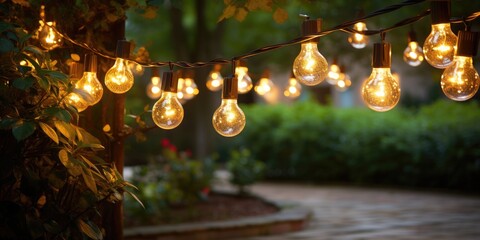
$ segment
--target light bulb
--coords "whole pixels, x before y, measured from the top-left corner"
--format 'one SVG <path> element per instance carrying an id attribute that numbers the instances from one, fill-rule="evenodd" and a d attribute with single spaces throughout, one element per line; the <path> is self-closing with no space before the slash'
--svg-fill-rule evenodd
<path id="1" fill-rule="evenodd" d="M 193 79 L 189 77 L 185 77 L 183 80 L 183 85 L 181 90 L 183 99 L 188 100 L 189 100 L 198 95 L 199 91 L 197 86 Z"/>
<path id="2" fill-rule="evenodd" d="M 274 87 L 274 83 L 270 80 L 270 74 L 269 70 L 265 70 L 262 75 L 259 81 L 255 87 L 254 89 L 258 94 L 263 96 L 264 95 L 272 91 Z"/>
<path id="3" fill-rule="evenodd" d="M 77 109 L 78 112 L 81 112 L 85 110 L 89 105 L 87 101 L 81 96 L 81 94 L 85 95 L 88 93 L 84 92 L 79 92 L 82 91 L 76 88 L 74 90 L 65 97 L 65 102 L 73 106 Z M 84 66 L 83 64 L 75 62 L 73 62 L 70 66 L 70 80 L 74 87 L 76 84 L 79 81 L 83 74 Z"/>
<path id="4" fill-rule="evenodd" d="M 84 62 L 85 69 L 82 78 L 75 83 L 75 88 L 79 90 L 79 92 L 86 93 L 85 96 L 81 95 L 84 100 L 91 106 L 94 105 L 100 101 L 103 95 L 103 89 L 102 85 L 98 79 L 96 72 L 97 64 L 97 60 L 96 55 L 92 54 L 85 54 L 85 64 Z"/>
<path id="5" fill-rule="evenodd" d="M 252 89 L 253 85 L 252 81 L 249 75 L 248 74 L 248 68 L 245 66 L 237 66 L 235 72 L 236 76 L 238 80 L 238 93 L 243 94 L 248 92 Z"/>
<path id="6" fill-rule="evenodd" d="M 156 76 L 154 76 L 151 78 L 151 82 L 147 85 L 147 96 L 152 99 L 158 99 L 161 95 L 162 91 L 161 90 L 160 77 Z"/>
<path id="7" fill-rule="evenodd" d="M 428 63 L 435 68 L 444 69 L 453 63 L 453 59 L 456 48 L 457 36 L 451 31 L 450 22 L 450 1 L 431 1 L 431 16 L 432 26 L 430 34 L 425 40 L 423 47 L 424 56 Z"/>
<path id="8" fill-rule="evenodd" d="M 105 84 L 108 89 L 114 93 L 121 94 L 126 92 L 131 89 L 134 83 L 134 78 L 132 73 L 129 68 L 126 60 L 121 58 L 117 58 L 114 65 L 108 70 L 105 76 Z"/>
<path id="9" fill-rule="evenodd" d="M 400 87 L 392 75 L 390 70 L 391 60 L 390 44 L 386 43 L 375 43 L 374 48 L 372 65 L 373 69 L 371 75 L 365 80 L 361 91 L 362 97 L 365 103 L 370 109 L 381 112 L 387 111 L 395 107 L 400 98 Z"/>
<path id="10" fill-rule="evenodd" d="M 345 73 L 340 73 L 340 76 L 335 86 L 336 90 L 343 92 L 347 90 L 351 85 L 351 80 L 349 75 Z"/>
<path id="11" fill-rule="evenodd" d="M 301 92 L 301 86 L 298 82 L 294 77 L 293 74 L 289 79 L 288 83 L 284 91 L 284 95 L 289 98 L 294 99 L 300 96 Z"/>
<path id="12" fill-rule="evenodd" d="M 418 66 L 422 63 L 423 59 L 423 53 L 422 49 L 418 44 L 416 41 L 412 41 L 408 43 L 408 45 L 404 51 L 403 56 L 404 61 L 411 66 Z"/>
<path id="13" fill-rule="evenodd" d="M 225 137 L 232 137 L 238 135 L 244 128 L 246 124 L 245 116 L 243 112 L 237 104 L 237 94 L 238 84 L 236 78 L 225 78 L 222 96 L 222 101 L 220 106 L 215 112 L 212 119 L 212 123 L 216 132 Z"/>
<path id="14" fill-rule="evenodd" d="M 326 79 L 328 83 L 332 85 L 336 85 L 338 80 L 339 80 L 340 74 L 340 67 L 337 65 L 335 59 L 331 65 L 330 65 L 328 74 Z"/>
<path id="15" fill-rule="evenodd" d="M 446 68 L 443 73 L 441 79 L 441 88 L 445 95 L 449 98 L 456 101 L 464 101 L 473 97 L 478 90 L 480 83 L 479 76 L 473 65 L 472 57 L 476 51 L 476 47 L 478 44 L 476 33 L 464 31 L 459 31 L 459 38 L 457 44 L 457 51 L 455 55 L 453 64 Z"/>
<path id="16" fill-rule="evenodd" d="M 76 108 L 78 112 L 81 112 L 87 109 L 89 105 L 86 100 L 85 100 L 78 94 L 74 92 L 71 92 L 66 96 L 65 101 Z"/>
<path id="17" fill-rule="evenodd" d="M 173 72 L 164 72 L 163 77 L 162 88 L 163 92 L 160 98 L 154 105 L 152 109 L 152 118 L 155 124 L 159 127 L 163 129 L 172 129 L 178 126 L 182 122 L 184 115 L 184 110 L 180 102 L 178 101 L 176 91 L 177 93 L 177 79 Z"/>
<path id="18" fill-rule="evenodd" d="M 206 84 L 207 88 L 212 91 L 217 91 L 221 89 L 223 82 L 223 78 L 220 73 L 221 65 L 218 64 L 214 66 L 214 68 L 209 74 Z"/>
<path id="19" fill-rule="evenodd" d="M 293 65 L 293 71 L 297 80 L 303 84 L 310 86 L 316 85 L 322 82 L 326 78 L 328 69 L 328 64 L 326 60 L 318 51 L 316 42 L 307 42 L 301 44 L 301 50 L 299 54 L 296 58 Z"/>
<path id="20" fill-rule="evenodd" d="M 43 22 L 39 31 L 39 35 L 38 35 L 41 46 L 48 50 L 51 50 L 58 47 L 62 45 L 62 39 L 58 33 L 54 30 L 55 25 L 57 24 L 53 21 L 49 21 L 47 22 Z"/>
<path id="21" fill-rule="evenodd" d="M 355 48 L 360 49 L 364 48 L 368 43 L 369 42 L 369 38 L 366 36 L 362 34 L 358 33 L 351 33 L 348 38 L 348 42 Z M 363 22 L 358 22 L 354 24 L 353 29 L 359 31 L 364 31 L 368 30 L 365 23 Z"/>

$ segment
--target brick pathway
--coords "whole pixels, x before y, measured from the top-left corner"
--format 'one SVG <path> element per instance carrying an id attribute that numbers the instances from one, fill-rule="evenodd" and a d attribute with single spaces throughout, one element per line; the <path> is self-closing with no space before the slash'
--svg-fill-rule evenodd
<path id="1" fill-rule="evenodd" d="M 331 240 L 378 240 L 382 239 L 395 240 L 475 240 L 480 240 L 480 197 L 473 197 L 449 194 L 409 191 L 393 189 L 381 189 L 329 186 L 314 186 L 291 184 L 262 183 L 253 186 L 252 191 L 260 196 L 287 204 L 299 204 L 313 209 L 315 214 L 308 228 L 302 231 L 281 235 L 249 238 L 244 240 Z"/>

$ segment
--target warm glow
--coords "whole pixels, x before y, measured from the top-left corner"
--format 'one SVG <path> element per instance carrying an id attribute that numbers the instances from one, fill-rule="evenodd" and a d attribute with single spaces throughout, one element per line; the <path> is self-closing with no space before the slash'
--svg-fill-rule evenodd
<path id="1" fill-rule="evenodd" d="M 452 32 L 450 27 L 450 23 L 445 23 L 441 24 L 436 24 L 432 25 L 432 30 L 430 34 L 426 39 L 423 47 L 423 51 L 425 58 L 429 64 L 434 67 L 442 69 L 450 66 L 453 62 L 454 54 L 456 50 L 456 45 L 457 39 L 456 35 Z"/>
<path id="2" fill-rule="evenodd" d="M 389 68 L 373 68 L 372 72 L 369 78 L 364 81 L 363 85 L 362 90 L 362 97 L 365 103 L 370 109 L 381 112 L 387 111 L 391 109 L 396 106 L 399 101 L 400 97 L 400 87 L 399 85 L 392 75 Z"/>
<path id="3" fill-rule="evenodd" d="M 207 88 L 211 91 L 216 91 L 220 90 L 223 83 L 223 78 L 219 72 L 214 70 L 210 72 L 210 73 L 206 83 Z"/>
<path id="4" fill-rule="evenodd" d="M 151 78 L 151 82 L 147 85 L 147 96 L 152 99 L 158 99 L 161 95 L 161 86 L 160 77 L 156 76 L 155 76 Z"/>
<path id="5" fill-rule="evenodd" d="M 320 83 L 326 78 L 328 70 L 328 64 L 325 58 L 318 52 L 317 46 L 318 45 L 314 42 L 301 43 L 301 50 L 299 54 L 296 58 L 293 65 L 293 72 L 297 80 L 302 83 L 306 85 L 311 86 L 316 85 Z"/>
<path id="6" fill-rule="evenodd" d="M 51 50 L 58 47 L 62 45 L 62 39 L 59 34 L 55 31 L 53 27 L 55 27 L 57 23 L 53 22 L 46 22 L 46 25 L 43 21 L 42 23 L 39 30 L 39 39 L 41 46 L 48 50 Z"/>
<path id="7" fill-rule="evenodd" d="M 76 93 L 72 92 L 67 95 L 65 100 L 66 100 L 67 103 L 73 106 L 77 109 L 78 112 L 81 112 L 85 110 L 89 105 L 81 96 Z"/>
<path id="8" fill-rule="evenodd" d="M 243 94 L 248 92 L 252 89 L 253 85 L 252 81 L 249 75 L 248 74 L 248 68 L 243 66 L 240 66 L 236 67 L 235 73 L 238 80 L 238 93 Z"/>
<path id="9" fill-rule="evenodd" d="M 359 49 L 363 48 L 368 44 L 369 38 L 366 36 L 362 34 L 356 33 L 352 33 L 348 38 L 348 42 L 355 48 Z M 359 31 L 364 31 L 368 30 L 365 23 L 363 22 L 356 22 L 358 23 L 354 24 L 353 29 Z"/>
<path id="10" fill-rule="evenodd" d="M 347 90 L 351 85 L 351 80 L 349 75 L 345 73 L 341 73 L 336 85 L 335 86 L 337 91 L 343 92 Z"/>
<path id="11" fill-rule="evenodd" d="M 269 78 L 261 78 L 258 83 L 255 87 L 254 89 L 258 94 L 263 96 L 264 95 L 268 93 L 273 90 L 274 84 Z"/>
<path id="12" fill-rule="evenodd" d="M 75 88 L 85 92 L 88 93 L 88 100 L 84 97 L 83 97 L 90 106 L 94 105 L 100 101 L 103 95 L 103 89 L 102 85 L 97 78 L 97 77 L 95 72 L 84 72 L 84 73 L 81 79 L 75 84 Z"/>
<path id="13" fill-rule="evenodd" d="M 198 88 L 196 84 L 192 78 L 179 78 L 178 81 L 178 89 L 177 96 L 180 100 L 181 99 L 189 100 L 196 96 L 199 92 Z"/>
<path id="14" fill-rule="evenodd" d="M 284 91 L 284 95 L 289 98 L 294 99 L 300 96 L 301 92 L 301 86 L 295 78 L 290 78 L 288 84 L 285 89 Z"/>
<path id="15" fill-rule="evenodd" d="M 458 101 L 463 101 L 467 100 L 471 98 L 475 95 L 478 90 L 480 83 L 479 75 L 473 66 L 473 62 L 471 57 L 459 56 L 455 56 L 453 64 L 446 68 L 441 78 L 441 86 L 442 90 L 447 97 L 453 100 Z"/>
<path id="16" fill-rule="evenodd" d="M 330 65 L 329 71 L 326 79 L 328 83 L 332 85 L 336 85 L 338 80 L 339 80 L 340 76 L 340 68 L 337 64 L 334 64 Z"/>
<path id="17" fill-rule="evenodd" d="M 227 137 L 232 137 L 237 135 L 244 129 L 246 122 L 245 116 L 242 110 L 238 107 L 236 99 L 222 99 L 222 102 L 219 108 L 215 112 L 212 119 L 212 123 L 216 131 L 221 135 Z"/>
<path id="18" fill-rule="evenodd" d="M 117 58 L 115 63 L 107 72 L 105 76 L 105 84 L 108 89 L 114 93 L 120 94 L 126 92 L 131 89 L 134 83 L 134 78 L 132 73 L 128 66 L 128 61 L 121 58 Z"/>
<path id="19" fill-rule="evenodd" d="M 154 105 L 152 109 L 152 118 L 157 126 L 163 129 L 172 129 L 178 126 L 182 122 L 184 115 L 184 111 L 182 106 L 177 98 L 177 94 L 173 92 L 168 92 L 163 92 L 161 97 Z"/>

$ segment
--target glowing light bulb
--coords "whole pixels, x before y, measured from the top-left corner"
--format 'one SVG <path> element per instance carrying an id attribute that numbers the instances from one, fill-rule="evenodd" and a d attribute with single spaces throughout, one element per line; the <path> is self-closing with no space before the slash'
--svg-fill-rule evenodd
<path id="1" fill-rule="evenodd" d="M 216 132 L 225 137 L 232 137 L 238 135 L 244 128 L 246 124 L 246 119 L 244 114 L 237 104 L 237 94 L 238 84 L 236 78 L 225 78 L 222 96 L 222 102 L 219 108 L 215 112 L 212 119 L 212 123 Z"/>
<path id="2" fill-rule="evenodd" d="M 457 45 L 457 51 L 455 55 L 453 64 L 446 68 L 443 73 L 441 79 L 441 88 L 445 95 L 449 98 L 456 101 L 464 101 L 473 97 L 479 89 L 480 81 L 479 76 L 473 65 L 472 57 L 476 51 L 476 47 L 478 44 L 476 33 L 463 31 L 459 31 L 459 37 Z"/>
<path id="3" fill-rule="evenodd" d="M 301 49 L 300 53 L 296 58 L 293 65 L 293 71 L 297 80 L 303 84 L 310 86 L 316 85 L 322 82 L 326 78 L 328 69 L 328 64 L 326 60 L 318 51 L 316 42 L 307 42 L 301 44 Z"/>
<path id="4" fill-rule="evenodd" d="M 154 68 L 153 71 L 152 77 L 150 82 L 147 86 L 147 96 L 152 99 L 158 99 L 161 95 L 162 91 L 161 90 L 161 80 L 159 76 L 158 69 Z"/>
<path id="5" fill-rule="evenodd" d="M 336 90 L 343 92 L 347 90 L 351 85 L 351 80 L 349 75 L 345 73 L 341 73 L 336 85 L 335 86 Z"/>
<path id="6" fill-rule="evenodd" d="M 89 105 L 80 95 L 74 92 L 68 94 L 65 101 L 76 108 L 78 112 L 81 112 L 87 109 Z"/>
<path id="7" fill-rule="evenodd" d="M 178 126 L 182 122 L 184 115 L 184 110 L 180 102 L 178 101 L 176 91 L 177 93 L 177 79 L 173 72 L 164 72 L 163 77 L 162 88 L 163 92 L 160 98 L 154 105 L 152 109 L 152 118 L 155 124 L 159 127 L 163 129 L 172 129 Z"/>
<path id="8" fill-rule="evenodd" d="M 361 91 L 362 97 L 365 103 L 370 109 L 381 112 L 387 111 L 395 107 L 400 98 L 400 87 L 392 75 L 390 70 L 391 60 L 390 44 L 386 43 L 374 43 L 374 51 L 372 65 L 373 69 L 371 75 L 365 80 Z"/>
<path id="9" fill-rule="evenodd" d="M 258 94 L 263 96 L 264 95 L 270 92 L 271 92 L 274 87 L 274 83 L 270 80 L 270 72 L 267 70 L 265 70 L 261 78 L 257 84 L 254 89 Z"/>
<path id="10" fill-rule="evenodd" d="M 129 58 L 130 50 L 130 43 L 125 40 L 119 40 L 117 43 L 116 55 L 117 57 L 115 63 L 107 72 L 105 76 L 105 84 L 108 89 L 114 93 L 121 94 L 126 92 L 131 89 L 134 83 L 134 78 L 132 73 L 128 65 L 128 61 L 124 59 Z"/>
<path id="11" fill-rule="evenodd" d="M 431 12 L 432 28 L 430 33 L 423 45 L 423 52 L 425 58 L 430 65 L 436 68 L 444 69 L 453 63 L 453 59 L 456 48 L 457 36 L 451 31 L 450 24 L 450 1 L 431 1 Z"/>
<path id="12" fill-rule="evenodd" d="M 249 75 L 248 74 L 248 68 L 245 66 L 237 66 L 235 72 L 236 76 L 238 80 L 238 93 L 243 94 L 248 92 L 253 88 L 253 84 L 251 79 Z"/>
<path id="13" fill-rule="evenodd" d="M 328 83 L 332 85 L 336 85 L 338 80 L 339 80 L 340 76 L 340 69 L 339 65 L 337 65 L 335 58 L 333 62 L 331 65 L 330 65 L 328 74 L 326 79 Z"/>
<path id="14" fill-rule="evenodd" d="M 188 100 L 189 100 L 196 96 L 199 92 L 198 88 L 196 84 L 192 78 L 187 77 L 183 79 L 183 85 L 181 90 L 182 94 L 181 95 L 183 99 Z"/>
<path id="15" fill-rule="evenodd" d="M 78 112 L 81 112 L 85 110 L 89 105 L 87 101 L 81 96 L 83 95 L 87 95 L 89 94 L 85 92 L 81 92 L 78 88 L 74 88 L 72 92 L 68 94 L 65 98 L 65 102 L 73 106 L 77 109 Z M 83 71 L 84 65 L 80 63 L 74 62 L 70 65 L 70 79 L 71 83 L 75 86 L 78 81 L 79 81 L 83 74 Z M 86 96 L 87 100 L 90 96 Z"/>
<path id="16" fill-rule="evenodd" d="M 288 83 L 284 91 L 284 95 L 289 98 L 292 99 L 294 99 L 300 96 L 301 94 L 301 86 L 295 78 L 292 72 L 292 76 L 289 79 Z"/>
<path id="17" fill-rule="evenodd" d="M 358 33 L 351 33 L 348 38 L 348 42 L 355 48 L 360 49 L 364 48 L 368 43 L 369 42 L 369 38 L 366 36 L 362 34 Z M 364 31 L 368 30 L 365 23 L 363 22 L 358 22 L 354 24 L 353 29 L 359 31 Z"/>
<path id="18" fill-rule="evenodd" d="M 97 64 L 97 60 L 96 55 L 92 54 L 86 54 L 85 59 L 85 70 L 81 79 L 76 82 L 75 87 L 80 92 L 87 94 L 81 95 L 84 99 L 90 106 L 94 105 L 100 101 L 103 95 L 103 89 L 102 85 L 98 79 L 96 72 Z"/>
<path id="19" fill-rule="evenodd" d="M 424 56 L 423 58 L 423 53 L 422 49 L 418 44 L 418 43 L 414 41 L 410 41 L 412 42 L 409 42 L 407 47 L 404 51 L 403 56 L 404 61 L 411 66 L 418 66 L 422 63 Z"/>
<path id="20" fill-rule="evenodd" d="M 213 70 L 209 73 L 209 76 L 206 83 L 207 88 L 212 91 L 217 91 L 221 89 L 223 82 L 223 78 L 220 73 L 221 65 L 217 65 L 219 64 L 215 65 Z"/>
<path id="21" fill-rule="evenodd" d="M 42 47 L 48 50 L 51 50 L 56 48 L 62 45 L 62 39 L 58 33 L 54 30 L 54 27 L 56 27 L 56 22 L 52 21 L 47 21 L 49 22 L 44 22 L 41 25 L 39 32 L 39 35 L 38 35 L 40 43 Z"/>

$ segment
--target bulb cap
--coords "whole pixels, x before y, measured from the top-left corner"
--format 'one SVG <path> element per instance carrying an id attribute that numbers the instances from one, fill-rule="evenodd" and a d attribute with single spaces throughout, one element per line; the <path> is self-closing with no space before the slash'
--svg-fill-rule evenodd
<path id="1" fill-rule="evenodd" d="M 270 79 L 271 75 L 270 70 L 266 69 L 265 69 L 262 74 L 261 77 L 262 78 L 266 78 Z"/>
<path id="2" fill-rule="evenodd" d="M 238 97 L 238 79 L 235 77 L 226 77 L 224 78 L 222 94 L 222 99 L 237 99 Z"/>
<path id="3" fill-rule="evenodd" d="M 322 19 L 306 19 L 302 24 L 302 36 L 305 36 L 319 34 L 321 31 L 322 23 Z"/>
<path id="4" fill-rule="evenodd" d="M 479 38 L 479 32 L 463 31 L 461 29 L 458 33 L 457 49 L 456 56 L 464 56 L 469 57 L 476 56 L 478 48 Z"/>
<path id="5" fill-rule="evenodd" d="M 186 70 L 185 70 L 183 74 L 183 78 L 188 78 L 193 79 L 195 74 L 194 75 L 194 71 L 190 69 Z"/>
<path id="6" fill-rule="evenodd" d="M 81 78 L 83 75 L 84 68 L 84 64 L 76 62 L 72 62 L 72 64 L 70 66 L 70 77 L 73 78 Z"/>
<path id="7" fill-rule="evenodd" d="M 161 86 L 163 91 L 171 92 L 176 93 L 178 88 L 178 79 L 177 74 L 171 71 L 167 71 L 169 72 L 164 72 L 162 78 L 162 86 Z"/>
<path id="8" fill-rule="evenodd" d="M 84 66 L 85 67 L 84 70 L 86 72 L 97 72 L 97 57 L 95 54 L 91 53 L 87 53 L 86 55 L 85 53 Z"/>
<path id="9" fill-rule="evenodd" d="M 391 44 L 389 43 L 383 42 L 381 43 L 374 43 L 372 63 L 372 67 L 375 68 L 390 68 L 391 66 Z"/>
<path id="10" fill-rule="evenodd" d="M 450 15 L 451 7 L 450 0 L 435 0 L 431 2 L 430 8 L 431 12 L 431 19 L 432 25 L 434 24 L 449 23 L 450 21 Z"/>
<path id="11" fill-rule="evenodd" d="M 116 57 L 124 59 L 128 59 L 130 56 L 131 43 L 129 41 L 123 40 L 119 40 L 117 41 L 116 52 Z"/>
<path id="12" fill-rule="evenodd" d="M 409 31 L 408 34 L 408 43 L 413 42 L 417 42 L 417 39 L 416 32 L 412 30 L 413 31 Z"/>
<path id="13" fill-rule="evenodd" d="M 159 69 L 155 67 L 156 68 L 152 68 L 152 77 L 160 77 L 159 70 Z"/>

